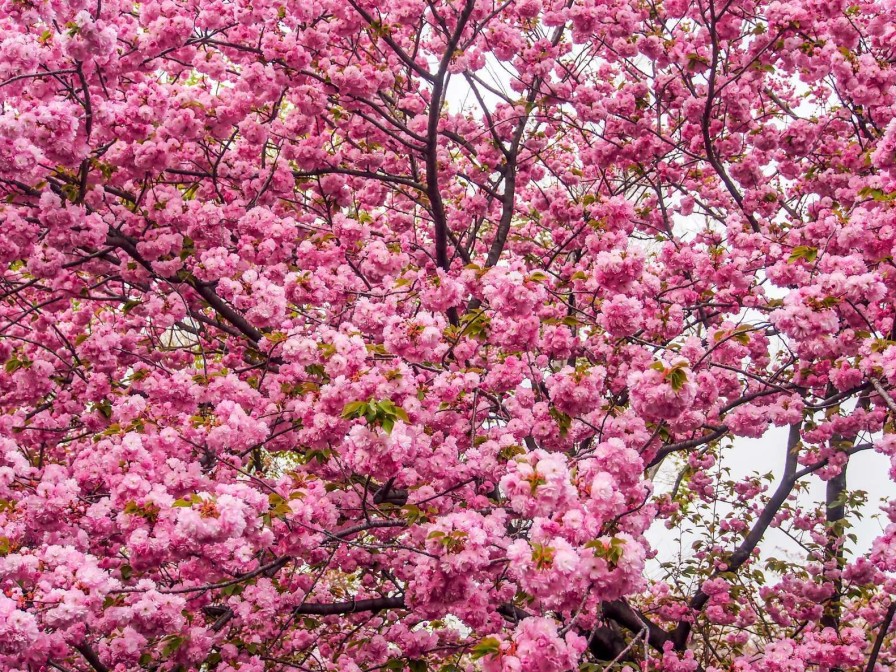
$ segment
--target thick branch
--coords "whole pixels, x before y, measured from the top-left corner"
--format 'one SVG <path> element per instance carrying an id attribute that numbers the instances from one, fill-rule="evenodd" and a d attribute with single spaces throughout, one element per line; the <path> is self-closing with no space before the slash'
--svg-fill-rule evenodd
<path id="1" fill-rule="evenodd" d="M 521 143 L 530 114 L 528 110 L 534 104 L 543 81 L 542 77 L 536 77 L 526 98 L 527 112 L 520 119 L 514 133 L 510 147 L 505 153 L 506 159 L 504 193 L 502 199 L 502 214 L 485 263 L 486 268 L 490 268 L 498 262 L 505 246 L 510 229 L 514 213 L 516 183 L 517 167 Z M 564 26 L 560 26 L 555 29 L 551 42 L 554 47 L 558 46 L 563 34 Z"/>
<path id="2" fill-rule="evenodd" d="M 865 668 L 865 672 L 873 672 L 875 666 L 884 640 L 896 614 L 896 602 L 893 602 L 888 609 L 881 624 L 873 645 L 867 664 Z"/>
<path id="3" fill-rule="evenodd" d="M 665 445 L 658 450 L 657 454 L 646 467 L 648 469 L 659 464 L 670 454 L 674 452 L 703 445 L 711 442 L 721 437 L 728 432 L 728 426 L 722 426 L 711 432 L 696 438 L 671 444 Z"/>
<path id="4" fill-rule="evenodd" d="M 447 44 L 436 75 L 431 94 L 427 128 L 426 166 L 426 190 L 432 210 L 434 229 L 436 264 L 441 268 L 447 271 L 451 265 L 447 254 L 448 234 L 447 216 L 438 183 L 438 128 L 448 69 L 463 31 L 476 5 L 472 0 L 466 0 L 455 30 Z"/>
<path id="5" fill-rule="evenodd" d="M 825 606 L 825 610 L 821 618 L 821 626 L 839 628 L 841 609 L 841 598 L 843 583 L 840 571 L 844 562 L 843 536 L 846 514 L 847 470 L 848 458 L 837 474 L 826 482 L 826 502 L 825 515 L 826 529 L 825 560 L 835 589 L 832 598 Z M 836 434 L 831 438 L 831 446 L 838 449 L 853 448 L 858 433 L 854 432 L 847 436 Z M 859 396 L 857 407 L 867 409 L 870 404 L 870 391 Z"/>
<path id="6" fill-rule="evenodd" d="M 210 286 L 198 282 L 194 278 L 190 278 L 187 282 L 219 315 L 252 341 L 257 343 L 262 337 L 262 333 L 250 324 L 245 318 L 218 296 Z M 134 242 L 122 234 L 117 233 L 108 235 L 106 244 L 123 250 L 154 276 L 158 277 L 151 265 L 140 254 Z M 162 279 L 174 283 L 179 281 L 167 278 Z"/>
<path id="7" fill-rule="evenodd" d="M 751 556 L 753 551 L 762 539 L 775 516 L 790 494 L 796 482 L 795 474 L 798 463 L 798 449 L 800 438 L 801 422 L 790 426 L 784 472 L 781 482 L 747 536 L 726 562 L 726 572 L 736 572 Z M 684 650 L 693 625 L 687 621 L 681 621 L 671 633 L 671 638 L 676 650 Z M 709 597 L 701 588 L 692 598 L 689 607 L 697 612 L 706 605 Z M 717 570 L 711 578 L 715 578 L 723 572 Z"/>
<path id="8" fill-rule="evenodd" d="M 425 190 L 424 185 L 410 178 L 378 172 L 339 167 L 325 167 L 303 171 L 293 171 L 294 178 L 299 179 L 306 179 L 331 174 L 338 174 L 366 179 L 376 180 L 387 183 L 398 184 L 410 187 L 421 192 Z"/>
<path id="9" fill-rule="evenodd" d="M 385 597 L 334 603 L 320 604 L 306 604 L 296 607 L 292 612 L 297 615 L 336 615 L 363 612 L 375 612 L 387 609 L 406 609 L 403 597 Z"/>
<path id="10" fill-rule="evenodd" d="M 665 644 L 670 639 L 670 635 L 659 626 L 652 622 L 640 612 L 635 610 L 623 600 L 616 600 L 608 602 L 604 602 L 602 608 L 604 616 L 618 623 L 633 633 L 639 633 L 646 629 L 648 634 L 648 644 L 661 653 Z"/>
<path id="11" fill-rule="evenodd" d="M 896 414 L 896 402 L 877 379 L 872 378 L 870 381 L 872 385 L 884 401 L 887 407 L 892 413 Z"/>
<path id="12" fill-rule="evenodd" d="M 109 672 L 109 668 L 103 664 L 93 649 L 85 642 L 85 643 L 73 645 L 73 648 L 78 651 L 96 672 Z"/>
<path id="13" fill-rule="evenodd" d="M 847 463 L 843 464 L 838 474 L 826 482 L 826 507 L 825 512 L 826 530 L 825 559 L 827 563 L 836 563 L 839 567 L 843 562 L 842 533 L 846 511 L 844 498 L 847 487 Z M 831 599 L 826 605 L 824 613 L 821 618 L 821 626 L 838 628 L 840 621 L 840 595 L 842 591 L 842 580 L 837 571 L 833 580 L 835 591 Z"/>
<path id="14" fill-rule="evenodd" d="M 190 283 L 195 290 L 219 315 L 230 323 L 246 336 L 256 343 L 261 340 L 262 336 L 261 332 L 254 327 L 240 314 L 216 294 L 211 287 L 195 282 Z"/>
<path id="15" fill-rule="evenodd" d="M 621 633 L 614 626 L 596 625 L 590 632 L 580 631 L 581 636 L 587 636 L 589 644 L 589 651 L 596 659 L 607 661 L 616 659 L 626 651 L 627 645 Z M 497 609 L 498 613 L 511 622 L 516 623 L 533 615 L 512 604 L 502 604 Z"/>
<path id="16" fill-rule="evenodd" d="M 713 102 L 715 94 L 715 86 L 719 57 L 718 37 L 714 19 L 709 27 L 709 32 L 712 44 L 712 61 L 708 78 L 706 103 L 701 122 L 702 137 L 707 155 L 707 159 L 748 221 L 752 230 L 756 233 L 760 233 L 760 227 L 753 214 L 746 210 L 742 196 L 728 174 L 715 152 L 709 128 L 713 118 Z"/>

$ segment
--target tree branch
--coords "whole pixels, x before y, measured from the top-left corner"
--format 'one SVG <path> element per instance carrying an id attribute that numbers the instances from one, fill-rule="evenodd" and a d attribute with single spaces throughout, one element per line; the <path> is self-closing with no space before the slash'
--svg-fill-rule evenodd
<path id="1" fill-rule="evenodd" d="M 662 652 L 666 642 L 670 640 L 670 635 L 659 626 L 652 622 L 643 614 L 633 608 L 622 599 L 602 603 L 603 614 L 621 625 L 634 634 L 647 630 L 648 637 L 647 642 L 656 650 Z"/>
<path id="2" fill-rule="evenodd" d="M 95 651 L 85 642 L 84 643 L 72 645 L 74 649 L 78 651 L 96 672 L 109 672 L 109 668 L 102 663 Z"/>
<path id="3" fill-rule="evenodd" d="M 438 126 L 441 115 L 441 107 L 446 81 L 447 71 L 463 31 L 475 7 L 473 0 L 466 0 L 463 10 L 458 19 L 456 29 L 446 45 L 433 85 L 431 96 L 427 127 L 426 167 L 426 191 L 429 199 L 433 217 L 436 262 L 437 266 L 447 271 L 450 265 L 447 252 L 448 234 L 447 216 L 438 183 Z"/>
<path id="4" fill-rule="evenodd" d="M 383 597 L 343 602 L 320 604 L 306 604 L 296 607 L 292 612 L 297 615 L 320 615 L 324 616 L 366 612 L 375 612 L 387 609 L 407 609 L 403 597 Z"/>
<path id="5" fill-rule="evenodd" d="M 670 454 L 677 451 L 700 446 L 713 441 L 721 437 L 729 431 L 728 426 L 722 426 L 711 432 L 702 436 L 692 439 L 666 445 L 662 447 L 658 450 L 657 454 L 645 468 L 648 469 L 659 464 Z"/>
<path id="6" fill-rule="evenodd" d="M 875 666 L 884 640 L 889 629 L 896 614 L 896 602 L 892 602 L 885 615 L 872 648 L 867 664 L 865 668 L 865 672 L 873 672 Z"/>
<path id="7" fill-rule="evenodd" d="M 800 438 L 801 422 L 790 426 L 784 472 L 781 482 L 745 539 L 729 558 L 725 572 L 736 572 L 751 556 L 753 551 L 762 539 L 778 511 L 790 494 L 796 482 L 795 474 L 798 463 L 798 449 Z M 676 650 L 681 651 L 685 649 L 693 625 L 688 621 L 682 620 L 670 634 L 671 640 Z M 710 598 L 701 588 L 692 598 L 689 605 L 691 610 L 700 611 Z M 717 570 L 710 578 L 715 578 L 723 572 Z"/>

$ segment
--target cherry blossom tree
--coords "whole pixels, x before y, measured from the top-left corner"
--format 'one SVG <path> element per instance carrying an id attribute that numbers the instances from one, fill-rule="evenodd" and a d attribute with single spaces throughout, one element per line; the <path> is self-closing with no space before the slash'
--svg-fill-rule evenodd
<path id="1" fill-rule="evenodd" d="M 630 668 L 671 672 L 893 670 L 896 665 L 896 499 L 883 506 L 881 531 L 867 553 L 857 553 L 850 526 L 858 515 L 881 510 L 863 499 L 852 456 L 873 449 L 896 480 L 896 1 L 882 0 L 0 0 L 0 669 L 69 672 L 231 670 L 541 672 Z M 773 441 L 774 459 L 747 478 L 729 476 L 726 465 L 749 437 Z M 669 562 L 645 536 L 664 525 L 692 550 Z M 795 551 L 779 559 L 766 541 L 772 533 L 790 537 Z M 806 499 L 820 478 L 824 497 Z"/>

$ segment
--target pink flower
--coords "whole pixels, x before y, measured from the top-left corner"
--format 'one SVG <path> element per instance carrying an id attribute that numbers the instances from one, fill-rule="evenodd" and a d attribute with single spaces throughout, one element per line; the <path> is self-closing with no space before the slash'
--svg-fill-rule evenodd
<path id="1" fill-rule="evenodd" d="M 563 512 L 577 501 L 577 494 L 571 482 L 566 459 L 563 455 L 549 453 L 539 449 L 513 462 L 509 467 L 508 473 L 502 478 L 499 486 L 509 500 L 512 509 L 528 517 L 539 515 L 551 515 L 556 512 Z"/>
<path id="2" fill-rule="evenodd" d="M 693 380 L 693 374 L 687 365 L 687 360 L 677 359 L 669 363 L 659 362 L 645 371 L 636 371 L 628 376 L 632 407 L 646 419 L 674 419 L 683 413 L 695 400 L 698 390 Z"/>
<path id="3" fill-rule="evenodd" d="M 637 299 L 620 294 L 611 297 L 604 301 L 601 307 L 601 324 L 608 333 L 615 338 L 619 338 L 632 335 L 640 328 L 642 320 L 643 306 Z"/>
<path id="4" fill-rule="evenodd" d="M 530 617 L 522 620 L 513 633 L 511 639 L 500 643 L 500 652 L 494 655 L 487 655 L 483 660 L 483 672 L 521 672 L 530 670 L 534 672 L 560 672 L 577 669 L 579 658 L 586 647 L 587 639 L 569 631 L 562 639 L 558 633 L 557 622 L 550 619 L 537 617 Z"/>
<path id="5" fill-rule="evenodd" d="M 18 609 L 16 602 L 4 595 L 0 595 L 0 654 L 13 656 L 26 654 L 37 642 L 41 634 L 36 620 L 33 614 Z"/>

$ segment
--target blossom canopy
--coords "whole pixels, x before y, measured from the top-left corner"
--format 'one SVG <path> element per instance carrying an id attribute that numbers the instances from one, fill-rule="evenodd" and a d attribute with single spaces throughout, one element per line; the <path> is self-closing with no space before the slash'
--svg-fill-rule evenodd
<path id="1" fill-rule="evenodd" d="M 896 2 L 889 0 L 0 0 L 0 669 L 14 671 L 592 672 L 620 665 L 661 672 L 891 671 L 896 665 L 896 500 L 867 503 L 855 463 L 870 457 L 896 481 Z M 879 530 L 865 543 L 849 527 L 867 513 L 880 516 Z"/>

